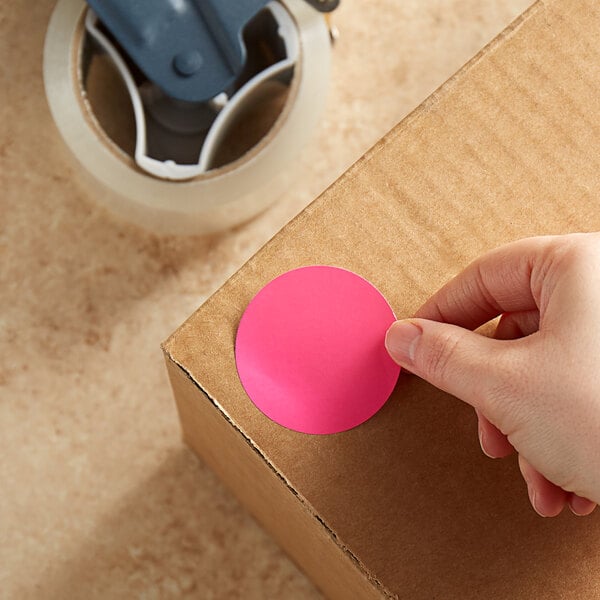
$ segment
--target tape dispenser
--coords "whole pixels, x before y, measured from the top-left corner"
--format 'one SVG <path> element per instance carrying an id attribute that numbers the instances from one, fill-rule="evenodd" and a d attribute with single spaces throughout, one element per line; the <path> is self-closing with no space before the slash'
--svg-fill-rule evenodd
<path id="1" fill-rule="evenodd" d="M 231 227 L 254 216 L 275 201 L 289 183 L 295 157 L 316 125 L 328 84 L 331 43 L 336 34 L 327 17 L 339 0 L 86 0 L 59 0 L 49 23 L 44 52 L 44 78 L 49 105 L 59 131 L 85 171 L 91 196 L 122 216 L 159 233 L 204 233 Z"/>

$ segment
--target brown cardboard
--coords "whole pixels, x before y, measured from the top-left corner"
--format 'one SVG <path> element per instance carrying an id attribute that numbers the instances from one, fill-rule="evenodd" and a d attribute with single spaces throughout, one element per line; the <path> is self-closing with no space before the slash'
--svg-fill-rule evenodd
<path id="1" fill-rule="evenodd" d="M 289 269 L 308 264 L 334 264 L 356 271 L 379 288 L 400 317 L 410 315 L 427 297 L 477 255 L 500 244 L 523 236 L 600 229 L 600 12 L 594 0 L 540 1 L 383 139 L 329 189 L 275 237 L 174 333 L 163 346 L 186 440 L 220 476 L 326 594 L 339 598 L 600 598 L 600 513 L 584 520 L 566 513 L 555 519 L 542 519 L 532 512 L 514 458 L 494 461 L 483 456 L 477 443 L 475 416 L 469 408 L 412 376 L 403 374 L 391 399 L 376 416 L 355 430 L 330 436 L 310 436 L 289 431 L 268 420 L 248 401 L 235 371 L 234 338 L 239 318 L 252 296 L 271 279 Z"/>

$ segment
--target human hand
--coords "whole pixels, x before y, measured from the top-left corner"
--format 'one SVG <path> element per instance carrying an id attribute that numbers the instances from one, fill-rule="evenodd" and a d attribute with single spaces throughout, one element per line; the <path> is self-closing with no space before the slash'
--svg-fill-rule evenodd
<path id="1" fill-rule="evenodd" d="M 388 352 L 397 363 L 436 386 L 473 406 L 479 418 L 479 439 L 484 453 L 496 459 L 518 451 L 520 470 L 527 484 L 531 504 L 541 516 L 556 516 L 567 504 L 576 515 L 590 514 L 600 500 L 600 233 L 522 239 L 492 251 L 476 260 L 429 299 L 417 312 L 415 318 L 396 322 L 389 329 L 386 338 Z M 471 331 L 501 314 L 493 339 Z"/>

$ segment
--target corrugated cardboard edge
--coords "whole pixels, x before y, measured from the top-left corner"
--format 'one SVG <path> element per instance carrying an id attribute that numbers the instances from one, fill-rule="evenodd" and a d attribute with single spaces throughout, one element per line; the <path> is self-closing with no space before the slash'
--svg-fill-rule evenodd
<path id="1" fill-rule="evenodd" d="M 527 20 L 547 7 L 544 0 L 538 0 L 467 63 L 369 150 L 336 181 L 303 211 L 287 224 L 281 231 L 289 233 L 302 227 L 304 223 L 337 187 L 346 185 L 354 179 L 375 156 L 396 139 L 400 132 L 405 130 L 421 119 L 475 66 L 490 55 L 508 39 L 515 35 Z M 306 511 L 327 533 L 334 543 L 376 589 L 379 594 L 389 598 L 396 598 L 366 567 L 339 538 L 331 527 L 323 521 L 312 507 L 292 485 L 253 441 L 233 420 L 224 408 L 202 386 L 176 357 L 172 351 L 178 335 L 189 327 L 192 315 L 161 345 L 169 369 L 169 363 L 176 365 L 190 382 L 203 394 L 224 419 L 252 450 L 255 454 L 286 487 L 289 492 L 298 500 L 302 510 Z M 267 250 L 271 243 L 270 241 L 250 259 L 201 306 L 199 310 L 214 302 L 249 268 L 257 261 L 262 252 Z"/>

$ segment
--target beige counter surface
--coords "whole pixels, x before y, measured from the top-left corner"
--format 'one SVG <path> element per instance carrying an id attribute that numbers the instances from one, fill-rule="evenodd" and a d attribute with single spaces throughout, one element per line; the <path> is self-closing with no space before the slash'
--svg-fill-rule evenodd
<path id="1" fill-rule="evenodd" d="M 159 344 L 213 291 L 282 226 L 387 131 L 529 5 L 528 0 L 393 0 L 369 3 L 345 0 L 334 16 L 341 35 L 334 52 L 332 79 L 327 108 L 318 132 L 300 158 L 298 184 L 281 202 L 251 223 L 227 233 L 201 238 L 158 237 L 116 220 L 93 204 L 73 177 L 76 166 L 54 127 L 46 104 L 41 74 L 43 40 L 53 1 L 6 3 L 0 7 L 0 498 L 0 598 L 317 598 L 319 594 L 209 471 L 182 444 Z"/>

